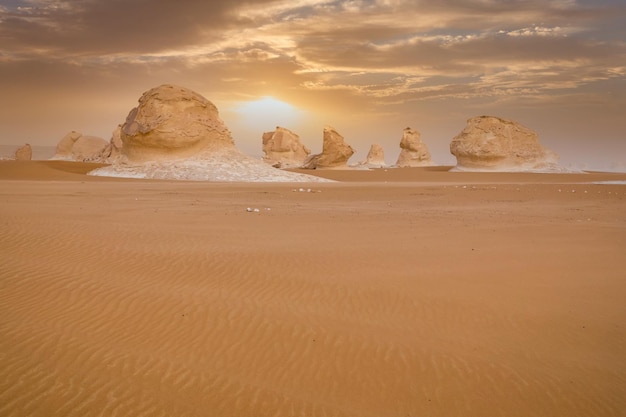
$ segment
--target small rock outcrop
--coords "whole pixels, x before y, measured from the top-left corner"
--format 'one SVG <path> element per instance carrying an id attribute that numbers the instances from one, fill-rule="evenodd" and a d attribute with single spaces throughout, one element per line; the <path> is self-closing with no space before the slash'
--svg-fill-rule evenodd
<path id="1" fill-rule="evenodd" d="M 268 163 L 277 168 L 292 168 L 301 166 L 309 155 L 312 152 L 302 144 L 298 135 L 291 131 L 285 128 L 277 126 L 275 131 L 263 133 L 262 140 L 264 156 L 263 160 Z"/>
<path id="2" fill-rule="evenodd" d="M 93 162 L 102 160 L 108 142 L 101 138 L 93 136 L 86 136 L 79 132 L 73 131 L 65 135 L 59 142 L 56 147 L 56 153 L 52 159 L 61 160 L 66 160 L 84 162 Z"/>
<path id="3" fill-rule="evenodd" d="M 338 133 L 335 129 L 329 126 L 325 126 L 323 133 L 323 146 L 322 153 L 309 156 L 302 166 L 302 168 L 307 169 L 332 168 L 346 168 L 348 160 L 354 153 L 353 148 L 344 142 L 344 137 Z"/>
<path id="4" fill-rule="evenodd" d="M 365 161 L 362 162 L 358 165 L 364 166 L 370 168 L 381 168 L 386 166 L 384 158 L 384 150 L 382 146 L 377 144 L 372 144 L 369 151 Z"/>
<path id="5" fill-rule="evenodd" d="M 557 163 L 559 157 L 553 152 L 545 148 L 540 144 L 536 133 L 530 129 L 516 122 L 492 116 L 480 116 L 468 119 L 465 129 L 454 137 L 450 144 L 450 152 L 457 158 L 457 164 L 454 170 L 491 171 L 518 171 L 545 172 L 564 171 Z"/>
<path id="6" fill-rule="evenodd" d="M 32 160 L 32 147 L 28 143 L 16 149 L 14 156 L 15 160 L 22 161 L 28 161 Z"/>
<path id="7" fill-rule="evenodd" d="M 235 147 L 231 134 L 219 116 L 217 107 L 201 95 L 186 88 L 170 85 L 162 85 L 144 93 L 139 100 L 139 106 L 131 110 L 121 128 L 122 153 L 131 161 L 142 161 L 188 157 L 206 150 L 231 148 Z"/>
<path id="8" fill-rule="evenodd" d="M 404 129 L 404 131 L 400 143 L 401 150 L 396 163 L 396 167 L 417 167 L 432 166 L 433 164 L 430 153 L 427 147 L 421 140 L 421 134 L 417 131 L 408 127 Z"/>

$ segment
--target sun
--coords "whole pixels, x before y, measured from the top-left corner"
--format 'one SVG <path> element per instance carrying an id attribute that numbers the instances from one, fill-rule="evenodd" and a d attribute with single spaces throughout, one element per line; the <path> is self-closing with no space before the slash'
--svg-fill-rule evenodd
<path id="1" fill-rule="evenodd" d="M 241 122 L 248 126 L 260 128 L 267 130 L 279 126 L 287 127 L 296 123 L 301 119 L 303 112 L 295 107 L 283 101 L 274 98 L 270 96 L 266 96 L 259 99 L 242 103 L 235 108 L 236 113 L 240 116 Z"/>

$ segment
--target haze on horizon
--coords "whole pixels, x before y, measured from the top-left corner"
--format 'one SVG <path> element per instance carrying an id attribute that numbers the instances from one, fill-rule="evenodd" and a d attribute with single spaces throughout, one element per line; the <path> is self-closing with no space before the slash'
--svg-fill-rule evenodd
<path id="1" fill-rule="evenodd" d="M 363 160 L 372 142 L 385 146 L 387 163 L 394 163 L 403 129 L 408 126 L 419 130 L 437 163 L 453 163 L 448 147 L 452 137 L 462 130 L 468 117 L 486 114 L 512 119 L 538 132 L 541 143 L 559 153 L 563 163 L 593 168 L 626 168 L 626 5 L 623 0 L 428 1 L 388 0 L 191 0 L 153 2 L 147 0 L 0 0 L 0 144 L 55 145 L 66 132 L 74 130 L 108 139 L 145 90 L 167 82 L 191 88 L 216 103 L 239 148 L 253 155 L 261 154 L 261 134 L 279 125 L 294 130 L 313 151 L 321 149 L 322 129 L 327 124 L 334 126 L 358 152 L 351 161 Z"/>

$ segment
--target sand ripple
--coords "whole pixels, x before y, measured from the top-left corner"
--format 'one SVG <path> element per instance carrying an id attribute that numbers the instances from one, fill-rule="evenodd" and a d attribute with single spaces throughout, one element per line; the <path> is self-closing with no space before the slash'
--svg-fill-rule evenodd
<path id="1" fill-rule="evenodd" d="M 511 272 L 509 264 L 487 264 L 502 246 L 494 234 L 479 239 L 470 229 L 465 240 L 447 247 L 431 236 L 428 247 L 412 240 L 415 235 L 427 236 L 426 225 L 388 222 L 377 226 L 376 239 L 368 239 L 385 199 L 353 225 L 353 207 L 321 200 L 333 187 L 308 202 L 305 216 L 289 210 L 311 196 L 296 195 L 287 187 L 258 198 L 259 206 L 274 206 L 273 215 L 253 217 L 242 209 L 253 195 L 248 191 L 194 188 L 191 195 L 173 185 L 165 192 L 158 186 L 116 184 L 91 188 L 85 184 L 70 191 L 48 184 L 42 200 L 17 190 L 1 209 L 2 229 L 0 236 L 0 416 L 421 416 L 425 415 L 554 416 L 617 416 L 623 413 L 625 380 L 622 355 L 625 348 L 620 304 L 602 298 L 603 310 L 593 303 L 593 288 L 580 294 L 576 285 L 555 290 L 533 268 L 527 281 L 502 279 Z M 432 231 L 433 236 L 459 230 L 443 220 Z M 573 300 L 571 305 L 544 303 L 559 296 Z M 482 254 L 463 249 L 464 241 L 484 250 Z M 517 247 L 522 256 L 536 256 L 523 244 Z M 472 261 L 480 274 L 462 273 Z M 574 301 L 587 302 L 587 315 L 582 314 Z M 475 216 L 459 210 L 460 224 Z M 327 222 L 327 207 L 332 207 L 336 221 Z M 315 210 L 323 213 L 308 223 L 303 221 Z M 292 222 L 287 230 L 280 228 L 285 220 Z M 567 259 L 552 261 L 563 268 Z"/>

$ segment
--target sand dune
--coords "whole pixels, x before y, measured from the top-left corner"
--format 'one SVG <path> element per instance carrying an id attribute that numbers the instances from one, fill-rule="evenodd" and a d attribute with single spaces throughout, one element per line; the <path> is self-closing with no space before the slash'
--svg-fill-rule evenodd
<path id="1" fill-rule="evenodd" d="M 626 408 L 626 349 L 623 256 L 626 245 L 626 186 L 585 182 L 626 180 L 626 174 L 571 175 L 447 173 L 433 168 L 366 171 L 311 171 L 347 182 L 309 184 L 313 192 L 299 192 L 294 184 L 239 184 L 107 179 L 85 175 L 90 164 L 19 162 L 0 162 L 0 286 L 0 416 L 621 416 Z"/>

